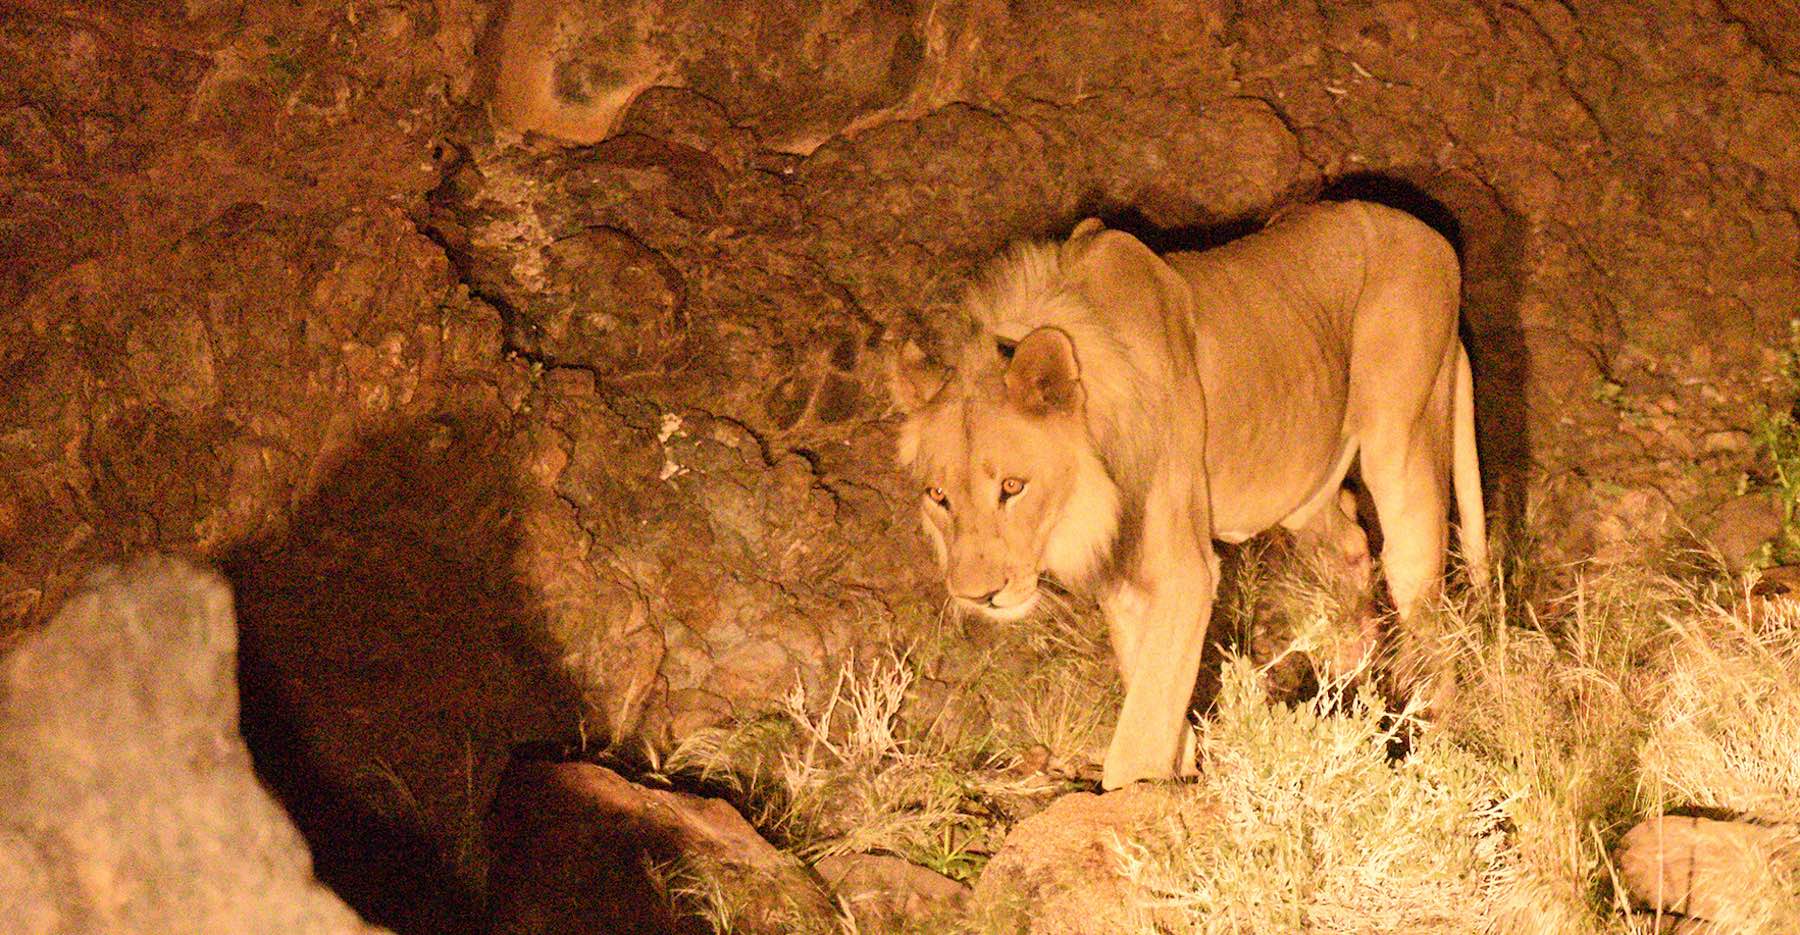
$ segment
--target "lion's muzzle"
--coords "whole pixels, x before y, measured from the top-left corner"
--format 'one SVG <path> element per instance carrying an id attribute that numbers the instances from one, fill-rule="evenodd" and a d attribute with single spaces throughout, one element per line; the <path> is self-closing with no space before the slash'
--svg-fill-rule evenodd
<path id="1" fill-rule="evenodd" d="M 1000 574 L 958 576 L 953 569 L 946 581 L 947 589 L 960 607 L 997 620 L 1012 620 L 1025 616 L 1035 606 L 1038 595 L 1035 573 L 1011 577 Z"/>

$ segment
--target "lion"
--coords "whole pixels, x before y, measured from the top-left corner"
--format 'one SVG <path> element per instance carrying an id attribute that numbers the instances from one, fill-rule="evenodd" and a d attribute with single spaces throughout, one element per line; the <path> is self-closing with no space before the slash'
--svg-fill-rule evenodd
<path id="1" fill-rule="evenodd" d="M 1448 548 L 1449 490 L 1454 488 L 1460 547 L 1473 584 L 1486 581 L 1485 523 L 1474 430 L 1472 371 L 1458 332 L 1460 268 L 1452 245 L 1414 216 L 1373 203 L 1338 202 L 1295 208 L 1254 234 L 1214 249 L 1158 255 L 1134 237 L 1090 217 L 1062 242 L 1024 242 L 1002 255 L 965 295 L 971 330 L 952 367 L 935 366 L 910 342 L 896 355 L 891 393 L 906 417 L 897 437 L 897 458 L 920 482 L 923 525 L 955 605 L 999 620 L 1019 619 L 1034 610 L 1043 574 L 1098 597 L 1126 694 L 1101 768 L 1104 789 L 1192 773 L 1193 737 L 1186 721 L 1220 574 L 1214 540 L 1234 543 L 1279 525 L 1335 550 L 1347 566 L 1369 574 L 1368 544 L 1343 485 L 1354 461 L 1384 534 L 1380 565 L 1402 627 L 1440 588 Z"/>

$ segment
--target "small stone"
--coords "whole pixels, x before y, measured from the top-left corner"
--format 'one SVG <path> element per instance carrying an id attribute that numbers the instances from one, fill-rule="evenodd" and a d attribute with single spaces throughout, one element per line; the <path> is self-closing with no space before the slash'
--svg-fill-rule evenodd
<path id="1" fill-rule="evenodd" d="M 1743 568 L 1762 546 L 1780 533 L 1782 524 L 1780 511 L 1768 496 L 1760 494 L 1749 494 L 1732 499 L 1711 513 L 1703 526 L 1705 543 L 1718 551 L 1731 568 Z"/>
<path id="2" fill-rule="evenodd" d="M 967 885 L 896 857 L 871 854 L 847 854 L 824 858 L 815 865 L 816 871 L 846 904 L 864 932 L 903 931 L 909 921 L 960 912 L 967 906 L 971 891 Z"/>
<path id="3" fill-rule="evenodd" d="M 784 687 L 792 684 L 796 669 L 793 657 L 782 644 L 773 640 L 749 640 L 718 653 L 707 689 L 728 698 L 767 698 L 776 696 Z"/>
<path id="4" fill-rule="evenodd" d="M 1765 598 L 1785 597 L 1792 599 L 1800 596 L 1800 565 L 1783 565 L 1762 570 L 1751 592 L 1753 596 Z"/>
<path id="5" fill-rule="evenodd" d="M 1046 746 L 1042 744 L 1035 744 L 1021 754 L 1019 762 L 1014 766 L 1012 772 L 1021 776 L 1030 776 L 1043 773 L 1048 768 L 1053 752 Z"/>
<path id="6" fill-rule="evenodd" d="M 1733 429 L 1706 433 L 1702 438 L 1701 447 L 1706 454 L 1728 453 L 1737 453 L 1749 450 L 1753 441 L 1749 432 Z"/>
<path id="7" fill-rule="evenodd" d="M 1615 493 L 1604 490 L 1598 491 L 1601 508 L 1591 527 L 1595 546 L 1594 558 L 1604 564 L 1641 559 L 1648 548 L 1662 539 L 1668 528 L 1672 509 L 1668 496 L 1652 486 L 1619 490 Z"/>
<path id="8" fill-rule="evenodd" d="M 1758 572 L 1755 582 L 1746 596 L 1733 605 L 1732 614 L 1753 628 L 1761 628 L 1771 613 L 1777 615 L 1777 619 L 1792 613 L 1800 602 L 1800 566 L 1786 565 L 1763 569 Z"/>

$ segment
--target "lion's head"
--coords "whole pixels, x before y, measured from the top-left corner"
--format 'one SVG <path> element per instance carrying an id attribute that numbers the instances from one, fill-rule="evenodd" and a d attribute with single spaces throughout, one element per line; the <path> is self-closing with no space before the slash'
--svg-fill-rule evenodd
<path id="1" fill-rule="evenodd" d="M 1067 333 L 1048 327 L 1031 332 L 1014 346 L 995 348 L 986 366 L 970 361 L 960 373 L 930 369 L 915 347 L 903 350 L 895 376 L 894 397 L 911 414 L 900 433 L 898 457 L 917 479 L 924 528 L 943 569 L 948 592 L 959 606 L 1000 620 L 1018 619 L 1037 604 L 1040 574 L 1048 572 L 1071 586 L 1084 582 L 1107 560 L 1118 525 L 1119 493 L 1091 440 L 1084 413 L 1084 394 L 1076 350 Z"/>

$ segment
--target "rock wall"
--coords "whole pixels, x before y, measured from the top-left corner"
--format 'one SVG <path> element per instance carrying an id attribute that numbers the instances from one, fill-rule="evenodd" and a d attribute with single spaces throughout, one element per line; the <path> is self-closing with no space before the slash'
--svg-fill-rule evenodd
<path id="1" fill-rule="evenodd" d="M 262 653 L 273 718 L 312 711 L 301 749 L 348 770 L 389 735 L 338 723 L 305 686 L 373 684 L 357 667 L 365 649 L 429 655 L 454 637 L 474 641 L 439 708 L 478 713 L 468 731 L 406 701 L 399 680 L 383 696 L 432 753 L 398 759 L 401 780 L 435 791 L 424 812 L 439 830 L 492 785 L 508 743 L 671 736 L 767 700 L 868 647 L 928 632 L 939 600 L 903 483 L 887 465 L 891 431 L 879 360 L 884 334 L 937 332 L 964 277 L 1009 238 L 1056 233 L 1096 212 L 1164 247 L 1215 242 L 1322 191 L 1403 199 L 1460 240 L 1491 499 L 1562 555 L 1620 556 L 1732 503 L 1739 482 L 1768 476 L 1750 437 L 1757 405 L 1789 406 L 1777 366 L 1800 291 L 1799 37 L 1790 15 L 1754 2 L 1277 2 L 1003 3 L 993 0 L 784 4 L 407 0 L 378 4 L 194 2 L 179 6 L 29 0 L 0 14 L 0 351 L 0 647 L 45 617 L 94 561 L 149 547 L 226 560 L 266 613 L 246 616 L 246 651 Z M 382 568 L 376 609 L 342 623 L 325 582 L 342 568 Z M 495 696 L 473 675 L 509 648 L 528 690 Z M 447 787 L 467 737 L 472 793 Z"/>
<path id="2" fill-rule="evenodd" d="M 1532 487 L 1570 552 L 1620 554 L 1663 531 L 1672 510 L 1694 519 L 1724 496 L 1714 481 L 1744 471 L 1752 403 L 1783 404 L 1773 353 L 1785 343 L 1796 291 L 1796 170 L 1790 122 L 1800 55 L 1791 23 L 1762 4 L 1597 4 L 1337 3 L 1312 8 L 1281 4 L 923 4 L 902 24 L 888 5 L 843 3 L 792 12 L 738 13 L 739 27 L 710 29 L 730 5 L 673 3 L 614 18 L 580 7 L 519 2 L 499 29 L 493 57 L 501 77 L 530 66 L 584 78 L 561 85 L 501 84 L 496 113 L 517 127 L 587 141 L 607 127 L 613 141 L 567 158 L 646 151 L 633 132 L 710 153 L 707 172 L 677 171 L 721 200 L 723 219 L 695 213 L 681 243 L 727 224 L 734 240 L 764 236 L 759 254 L 803 252 L 872 319 L 891 323 L 930 307 L 934 291 L 1009 236 L 1060 231 L 1085 210 L 1136 216 L 1175 243 L 1329 188 L 1401 179 L 1438 201 L 1460 235 L 1467 272 L 1469 336 L 1481 370 L 1489 480 Z M 652 238 L 651 249 L 687 259 L 655 213 L 610 222 Z M 506 153 L 482 165 L 539 179 L 567 174 Z M 745 169 L 784 179 L 785 204 L 758 208 L 766 182 Z M 487 245 L 517 256 L 542 248 L 509 231 Z M 766 226 L 797 211 L 804 223 L 799 244 Z M 807 68 L 835 54 L 853 58 L 857 67 Z M 764 148 L 745 164 L 744 130 Z M 548 216 L 540 238 L 569 229 Z M 698 169 L 689 152 L 664 164 Z M 769 148 L 806 156 L 780 161 Z M 577 108 L 592 128 L 573 128 Z"/>
<path id="3" fill-rule="evenodd" d="M 450 306 L 451 271 L 441 252 L 410 223 L 406 206 L 438 182 L 436 135 L 473 84 L 472 50 L 482 15 L 473 7 L 393 6 L 359 15 L 340 5 L 197 3 L 184 7 L 32 2 L 12 5 L 0 20 L 0 201 L 0 300 L 10 312 L 0 322 L 0 460 L 6 480 L 0 499 L 0 589 L 11 626 L 46 615 L 94 558 L 155 544 L 215 556 L 236 540 L 281 523 L 291 501 L 361 427 L 404 408 L 429 407 L 473 363 L 494 383 L 498 338 L 483 346 L 482 322 Z"/>

